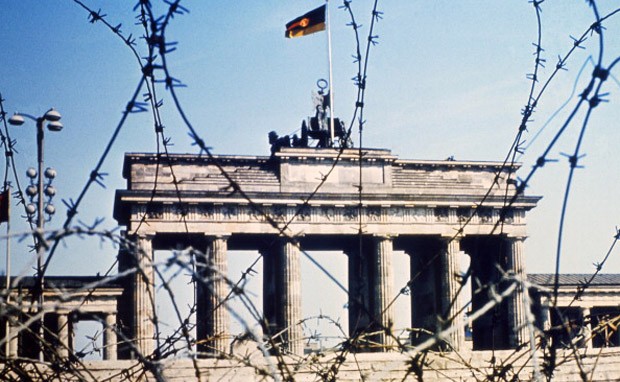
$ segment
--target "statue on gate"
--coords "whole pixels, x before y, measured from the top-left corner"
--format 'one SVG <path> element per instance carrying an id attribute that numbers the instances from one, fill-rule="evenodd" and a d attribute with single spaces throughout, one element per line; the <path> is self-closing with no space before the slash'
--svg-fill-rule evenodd
<path id="1" fill-rule="evenodd" d="M 300 138 L 296 133 L 292 138 L 288 135 L 280 137 L 274 130 L 269 133 L 269 141 L 272 155 L 282 147 L 310 147 L 325 148 L 338 147 L 349 148 L 353 145 L 343 121 L 338 118 L 333 118 L 333 125 L 334 127 L 333 138 L 330 130 L 331 120 L 330 93 L 326 91 L 328 85 L 327 81 L 322 79 L 317 80 L 318 92 L 312 92 L 312 96 L 315 112 L 314 116 L 302 121 L 300 130 L 301 134 Z M 310 140 L 312 140 L 312 147 Z"/>

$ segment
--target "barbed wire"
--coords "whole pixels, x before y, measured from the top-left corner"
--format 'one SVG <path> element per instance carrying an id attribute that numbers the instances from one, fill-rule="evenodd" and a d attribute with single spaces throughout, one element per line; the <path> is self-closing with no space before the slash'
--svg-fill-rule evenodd
<path id="1" fill-rule="evenodd" d="M 328 173 L 321 177 L 319 184 L 297 208 L 294 216 L 283 223 L 275 218 L 251 197 L 232 176 L 199 135 L 186 115 L 175 90 L 184 84 L 171 75 L 167 58 L 177 45 L 166 41 L 166 29 L 174 15 L 181 15 L 190 11 L 180 5 L 180 1 L 166 2 L 168 8 L 164 15 L 158 17 L 153 12 L 150 1 L 140 0 L 133 11 L 139 10 L 139 24 L 143 27 L 148 55 L 143 59 L 135 48 L 136 40 L 130 35 L 125 38 L 121 31 L 121 23 L 115 26 L 107 21 L 104 12 L 92 10 L 82 2 L 73 0 L 87 11 L 91 23 L 102 22 L 131 49 L 140 65 L 142 77 L 112 137 L 76 201 L 64 201 L 67 208 L 67 217 L 61 231 L 46 231 L 45 243 L 52 243 L 43 269 L 45 273 L 60 242 L 66 237 L 85 234 L 98 236 L 130 248 L 139 256 L 152 256 L 138 248 L 133 240 L 119 237 L 114 239 L 108 234 L 96 233 L 99 223 L 95 222 L 89 230 L 79 227 L 70 228 L 79 206 L 93 182 L 103 186 L 104 173 L 99 172 L 129 114 L 151 110 L 156 136 L 157 149 L 154 180 L 146 210 L 129 236 L 136 234 L 143 224 L 148 224 L 148 205 L 155 205 L 158 194 L 160 166 L 165 165 L 171 172 L 176 202 L 183 207 L 185 203 L 168 149 L 172 140 L 164 134 L 164 123 L 159 111 L 163 104 L 156 91 L 157 84 L 163 83 L 200 154 L 205 155 L 226 180 L 230 194 L 237 194 L 247 201 L 252 210 L 262 215 L 278 235 L 290 240 L 297 239 L 288 229 L 294 220 L 315 198 L 340 160 L 346 147 L 341 147 Z M 555 70 L 534 98 L 535 86 L 539 81 L 539 68 L 543 67 L 540 8 L 543 1 L 533 1 L 538 25 L 534 73 L 530 75 L 531 87 L 517 135 L 501 168 L 495 176 L 494 187 L 498 187 L 505 176 L 504 204 L 500 216 L 490 234 L 502 234 L 506 216 L 530 182 L 536 171 L 550 161 L 547 157 L 559 138 L 566 130 L 582 104 L 588 102 L 588 108 L 573 155 L 569 155 L 570 173 L 567 182 L 558 241 L 557 264 L 561 257 L 561 235 L 574 169 L 578 167 L 582 138 L 586 131 L 592 110 L 602 101 L 601 86 L 617 62 L 613 62 L 606 68 L 602 67 L 603 47 L 601 22 L 619 11 L 616 11 L 601 19 L 596 13 L 596 21 L 586 33 L 593 31 L 600 36 L 599 61 L 591 80 L 571 114 L 556 134 L 525 179 L 512 182 L 512 175 L 516 166 L 516 156 L 522 152 L 522 137 L 531 116 L 548 84 L 565 65 L 569 55 L 585 41 L 585 36 L 577 39 L 568 54 L 559 60 Z M 131 275 L 139 275 L 147 285 L 147 295 L 155 296 L 144 266 L 156 273 L 173 306 L 180 328 L 161 343 L 156 303 L 151 299 L 157 346 L 153 354 L 141 354 L 141 349 L 133 348 L 143 368 L 138 366 L 118 374 L 137 377 L 148 371 L 158 380 L 165 380 L 161 366 L 157 361 L 166 355 L 176 354 L 174 347 L 181 339 L 187 344 L 181 347 L 190 350 L 197 341 L 192 338 L 189 317 L 182 316 L 170 284 L 171 278 L 166 279 L 161 270 L 176 267 L 189 273 L 197 283 L 214 293 L 212 280 L 199 273 L 194 259 L 207 254 L 193 250 L 188 256 L 179 256 L 178 252 L 164 262 L 153 262 L 135 267 L 111 277 L 113 281 Z M 359 341 L 371 340 L 376 333 L 383 333 L 392 339 L 401 352 L 412 352 L 408 362 L 410 366 L 408 372 L 423 380 L 423 369 L 430 366 L 426 361 L 427 352 L 437 345 L 444 342 L 451 332 L 463 329 L 461 324 L 452 322 L 465 308 L 461 308 L 456 317 L 443 317 L 451 325 L 437 332 L 427 341 L 410 349 L 401 342 L 392 327 L 385 327 L 373 317 L 371 325 L 377 328 L 378 332 L 363 331 L 343 341 L 335 359 L 315 370 L 318 377 L 324 380 L 334 380 Z M 376 44 L 378 36 L 373 33 L 374 24 L 382 17 L 375 0 L 371 15 L 371 25 L 367 41 L 363 66 L 358 30 L 361 26 L 356 23 L 349 1 L 344 1 L 342 8 L 349 13 L 357 45 L 355 58 L 358 64 L 358 73 L 354 79 L 358 92 L 352 119 L 347 133 L 349 137 L 356 120 L 359 132 L 358 158 L 360 165 L 358 201 L 360 253 L 364 244 L 361 238 L 364 231 L 362 216 L 363 203 L 362 160 L 364 153 L 362 143 L 364 99 L 370 46 Z M 277 333 L 263 333 L 271 336 L 265 340 L 251 330 L 251 325 L 245 321 L 243 326 L 257 344 L 267 343 L 275 353 L 276 365 L 272 364 L 265 370 L 243 358 L 237 360 L 239 364 L 255 367 L 259 374 L 285 380 L 294 380 L 296 371 L 310 358 L 304 357 L 292 364 L 278 348 Z M 519 288 L 527 292 L 531 286 L 524 279 L 504 274 L 500 279 L 480 286 L 476 293 L 490 293 L 489 301 L 471 315 L 473 320 L 496 308 Z M 241 297 L 245 308 L 256 322 L 264 322 L 259 310 L 247 296 L 241 282 L 252 272 L 260 257 L 249 266 L 238 281 L 230 280 L 208 261 L 200 264 L 216 274 L 209 276 L 224 278 L 231 292 L 217 304 L 236 316 L 235 310 L 227 303 L 234 297 Z M 491 187 L 451 240 L 458 238 L 486 204 L 493 191 Z M 509 380 L 509 371 L 517 362 L 517 358 L 493 366 L 493 380 Z M 301 247 L 297 248 L 346 293 L 350 293 L 342 283 Z M 57 376 L 85 373 L 82 378 L 95 378 L 81 362 L 78 367 L 56 370 Z M 583 378 L 588 377 L 579 360 L 577 347 L 573 346 L 572 356 Z M 413 284 L 413 276 L 390 302 L 386 309 Z M 457 299 L 471 274 L 471 265 L 460 282 Z M 22 373 L 25 366 L 12 361 L 9 372 Z M 319 319 L 328 321 L 346 335 L 337 320 L 321 315 Z M 4 120 L 7 138 L 0 136 L 8 151 L 13 149 Z M 191 355 L 197 379 L 201 377 L 201 367 Z M 555 300 L 553 306 L 557 305 L 558 281 L 559 269 L 556 269 Z M 136 101 L 143 87 L 147 87 L 143 103 Z M 187 225 L 186 214 L 182 213 L 181 218 L 186 233 L 190 232 Z M 269 359 L 270 350 L 262 346 L 263 359 Z M 602 269 L 603 261 L 595 274 L 584 286 L 584 290 L 590 285 L 596 274 Z M 322 336 L 312 332 L 307 339 L 312 340 Z M 557 363 L 547 366 L 552 376 Z M 463 364 L 468 364 L 458 352 L 454 352 Z M 234 360 L 233 352 L 220 355 Z M 48 375 L 35 368 L 41 379 Z M 83 287 L 91 291 L 102 284 Z M 36 315 L 29 318 L 31 323 L 41 318 Z M 303 318 L 299 325 L 316 318 Z M 8 158 L 13 156 L 7 154 L 6 179 L 9 167 Z M 117 335 L 122 337 L 124 332 L 113 328 Z M 31 330 L 25 322 L 20 329 Z M 509 280 L 510 287 L 499 288 Z M 536 356 L 518 355 L 536 360 Z M 529 316 L 525 323 L 532 327 Z M 18 305 L 13 307 L 17 312 L 22 308 Z M 132 345 L 129 337 L 122 339 Z M 163 73 L 162 79 L 158 79 L 157 73 Z M 600 332 L 604 326 L 599 325 L 596 329 Z M 359 374 L 363 376 L 362 368 L 358 367 Z M 31 234 L 35 238 L 31 220 Z M 441 251 L 432 259 L 442 256 Z M 60 302 L 52 311 L 61 307 Z M 244 320 L 237 314 L 238 321 Z M 49 343 L 47 349 L 54 349 Z M 195 305 L 190 311 L 195 313 Z M 594 1 L 588 1 L 594 7 Z"/>

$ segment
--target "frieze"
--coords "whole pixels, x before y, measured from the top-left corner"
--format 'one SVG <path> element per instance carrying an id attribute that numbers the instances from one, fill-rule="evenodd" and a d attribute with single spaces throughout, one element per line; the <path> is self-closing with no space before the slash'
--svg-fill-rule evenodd
<path id="1" fill-rule="evenodd" d="M 404 222 L 413 223 L 425 223 L 429 221 L 429 212 L 433 212 L 427 208 L 419 207 L 410 207 L 404 209 Z"/>
<path id="2" fill-rule="evenodd" d="M 233 222 L 265 222 L 268 218 L 280 223 L 286 223 L 290 221 L 302 223 L 337 223 L 350 224 L 358 222 L 360 210 L 358 205 L 342 205 L 338 206 L 328 205 L 266 205 L 188 204 L 176 204 L 134 205 L 132 209 L 132 219 L 137 220 L 178 221 L 184 218 L 188 221 Z M 438 222 L 452 224 L 463 223 L 471 219 L 471 224 L 492 224 L 498 220 L 500 215 L 500 210 L 489 207 L 483 207 L 476 210 L 469 207 L 442 207 L 396 206 L 364 206 L 361 211 L 363 223 L 385 223 L 389 224 L 426 223 L 432 224 Z M 509 224 L 521 224 L 524 212 L 516 208 L 505 213 L 505 222 Z"/>
<path id="3" fill-rule="evenodd" d="M 369 207 L 365 209 L 366 211 L 367 221 L 370 222 L 380 222 L 381 220 L 381 207 Z"/>
<path id="4" fill-rule="evenodd" d="M 238 220 L 244 221 L 261 222 L 266 220 L 265 215 L 262 211 L 259 206 L 251 206 L 247 205 L 245 206 L 241 206 L 238 211 L 238 215 L 237 216 Z"/>
<path id="5" fill-rule="evenodd" d="M 309 206 L 308 205 L 304 205 L 300 208 L 292 207 L 295 216 L 297 221 L 305 222 L 309 222 L 311 219 L 311 210 Z"/>
<path id="6" fill-rule="evenodd" d="M 213 219 L 215 216 L 215 206 L 211 205 L 206 205 L 201 208 L 200 215 L 208 220 L 213 220 Z"/>
<path id="7" fill-rule="evenodd" d="M 286 222 L 287 220 L 287 207 L 285 206 L 281 206 L 277 205 L 279 206 L 273 206 L 270 213 L 269 211 L 268 213 L 270 217 L 274 220 L 278 222 Z"/>
<path id="8" fill-rule="evenodd" d="M 445 207 L 438 207 L 434 209 L 434 212 L 436 221 L 441 222 L 448 222 L 450 214 L 449 208 Z"/>
<path id="9" fill-rule="evenodd" d="M 238 210 L 237 206 L 232 206 L 226 205 L 228 206 L 222 206 L 221 208 L 222 214 L 226 221 L 227 220 L 237 220 L 238 216 Z"/>
<path id="10" fill-rule="evenodd" d="M 381 215 L 381 221 L 384 222 L 389 222 L 390 220 L 390 216 L 392 216 L 397 219 L 395 220 L 401 221 L 403 220 L 399 219 L 398 220 L 398 215 L 391 215 L 392 210 L 391 212 L 390 208 L 382 208 L 380 209 Z"/>
<path id="11" fill-rule="evenodd" d="M 345 207 L 344 208 L 343 217 L 345 221 L 349 222 L 358 221 L 359 219 L 359 207 L 357 206 L 347 206 Z"/>
<path id="12" fill-rule="evenodd" d="M 181 217 L 185 217 L 183 218 L 188 219 L 193 218 L 189 216 L 190 212 L 190 210 L 187 205 L 183 204 L 173 204 L 167 208 L 168 218 Z"/>
<path id="13" fill-rule="evenodd" d="M 525 222 L 525 211 L 523 210 L 516 210 L 514 209 L 512 210 L 513 214 L 513 223 L 518 224 Z"/>
<path id="14" fill-rule="evenodd" d="M 337 221 L 337 210 L 335 207 L 327 206 L 321 206 L 320 209 L 320 216 L 326 220 L 330 222 L 334 222 Z"/>
<path id="15" fill-rule="evenodd" d="M 159 205 L 156 205 L 150 204 L 146 206 L 146 218 L 149 219 L 162 219 L 164 216 L 164 210 L 163 206 Z"/>
<path id="16" fill-rule="evenodd" d="M 387 208 L 383 208 L 383 213 L 386 220 L 387 221 L 391 220 L 389 219 L 394 219 L 398 221 L 404 221 L 405 211 L 405 209 L 396 207 L 389 207 Z"/>
<path id="17" fill-rule="evenodd" d="M 513 209 L 508 209 L 504 214 L 504 223 L 511 224 L 515 221 L 515 214 Z"/>
<path id="18" fill-rule="evenodd" d="M 494 223 L 494 215 L 493 210 L 492 208 L 484 207 L 479 207 L 477 211 L 477 214 L 479 218 L 479 223 L 484 224 L 489 224 Z"/>
<path id="19" fill-rule="evenodd" d="M 467 221 L 471 218 L 471 213 L 472 209 L 471 208 L 461 207 L 462 208 L 457 208 L 457 220 L 459 223 L 463 223 Z"/>

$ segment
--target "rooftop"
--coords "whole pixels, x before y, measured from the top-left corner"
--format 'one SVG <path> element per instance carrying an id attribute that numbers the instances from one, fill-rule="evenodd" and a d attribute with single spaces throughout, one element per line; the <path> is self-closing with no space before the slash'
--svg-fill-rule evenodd
<path id="1" fill-rule="evenodd" d="M 593 274 L 559 274 L 559 284 L 562 286 L 578 286 L 587 283 L 592 278 Z M 611 285 L 620 286 L 620 274 L 598 274 L 588 283 L 592 286 L 606 286 Z M 549 286 L 555 284 L 555 274 L 528 274 L 527 277 L 529 282 L 536 284 Z"/>
<path id="2" fill-rule="evenodd" d="M 57 289 L 78 289 L 96 285 L 97 288 L 121 288 L 122 286 L 116 277 L 92 276 L 48 276 L 46 275 L 44 279 L 45 288 Z M 21 277 L 16 287 L 31 288 L 35 286 L 36 281 L 36 277 L 30 276 L 25 277 Z M 7 280 L 3 277 L 0 281 L 0 287 L 4 288 Z M 17 278 L 18 277 L 12 277 L 12 283 L 14 283 Z"/>

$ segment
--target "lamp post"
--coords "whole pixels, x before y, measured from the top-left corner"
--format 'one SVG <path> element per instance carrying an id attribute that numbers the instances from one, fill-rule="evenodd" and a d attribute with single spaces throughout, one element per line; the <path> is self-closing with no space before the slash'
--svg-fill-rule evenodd
<path id="1" fill-rule="evenodd" d="M 30 119 L 36 122 L 37 134 L 37 153 L 38 171 L 32 168 L 28 168 L 27 175 L 31 180 L 31 185 L 25 190 L 31 200 L 37 195 L 37 204 L 36 208 L 37 220 L 37 231 L 35 245 L 37 256 L 37 282 L 38 296 L 38 305 L 37 312 L 40 316 L 40 321 L 38 331 L 41 343 L 39 350 L 39 360 L 44 361 L 42 344 L 44 340 L 44 322 L 43 301 L 44 281 L 43 268 L 45 252 L 45 246 L 43 242 L 44 231 L 43 230 L 45 221 L 44 217 L 44 213 L 51 215 L 55 212 L 53 205 L 49 204 L 45 208 L 43 194 L 51 198 L 55 193 L 55 189 L 49 184 L 44 188 L 44 177 L 50 181 L 54 178 L 56 174 L 55 170 L 49 168 L 43 171 L 43 167 L 44 157 L 43 153 L 44 139 L 44 125 L 47 121 L 47 129 L 54 132 L 62 131 L 63 125 L 58 121 L 62 118 L 59 112 L 52 108 L 42 116 L 36 117 L 28 114 L 20 113 L 15 113 L 8 121 L 10 125 L 21 126 L 25 121 L 24 117 Z M 26 206 L 29 220 L 35 212 L 35 207 L 32 203 Z M 34 181 L 36 177 L 37 182 L 35 187 Z"/>

